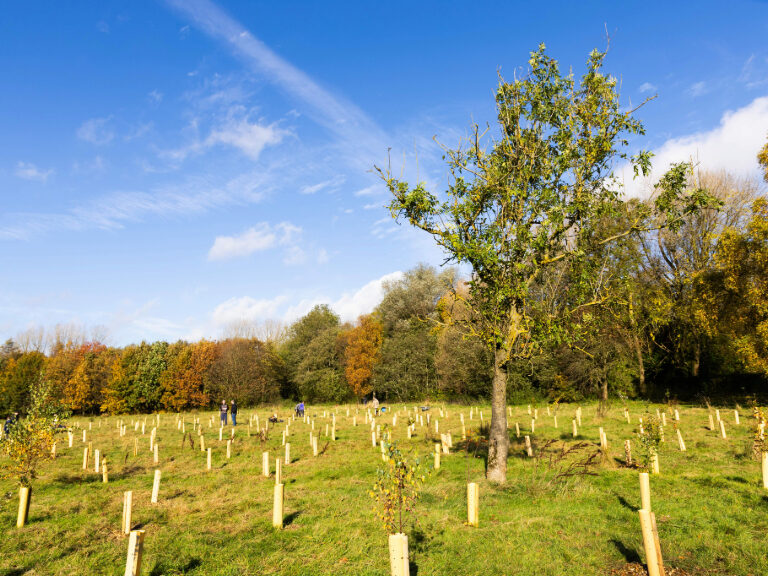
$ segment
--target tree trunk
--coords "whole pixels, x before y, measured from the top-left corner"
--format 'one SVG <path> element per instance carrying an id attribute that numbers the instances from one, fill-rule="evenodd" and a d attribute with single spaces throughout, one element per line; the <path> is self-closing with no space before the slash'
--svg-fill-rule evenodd
<path id="1" fill-rule="evenodd" d="M 642 395 L 645 395 L 647 391 L 645 375 L 643 356 L 641 347 L 638 339 L 635 334 L 635 350 L 637 359 L 638 371 L 638 380 L 639 390 Z"/>
<path id="2" fill-rule="evenodd" d="M 509 439 L 507 430 L 506 401 L 507 372 L 506 363 L 508 359 L 508 352 L 502 348 L 496 348 L 494 355 L 494 374 L 492 391 L 491 422 L 489 437 L 486 477 L 490 481 L 503 484 L 506 480 L 507 459 L 509 444 Z"/>
<path id="3" fill-rule="evenodd" d="M 700 344 L 697 340 L 694 346 L 694 355 L 692 365 L 692 375 L 695 379 L 699 377 L 700 364 L 701 348 Z"/>

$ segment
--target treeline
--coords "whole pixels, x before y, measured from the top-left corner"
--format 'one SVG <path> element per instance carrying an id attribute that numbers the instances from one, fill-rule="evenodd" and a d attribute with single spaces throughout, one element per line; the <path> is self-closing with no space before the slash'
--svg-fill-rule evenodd
<path id="1" fill-rule="evenodd" d="M 31 381 L 42 376 L 50 381 L 58 398 L 76 413 L 114 413 L 187 410 L 212 407 L 224 399 L 236 399 L 245 406 L 285 399 L 336 402 L 376 395 L 391 400 L 488 398 L 492 381 L 492 353 L 471 332 L 477 317 L 467 297 L 466 283 L 452 270 L 420 265 L 384 287 L 384 298 L 374 311 L 353 324 L 345 323 L 326 305 L 317 306 L 291 325 L 257 338 L 245 331 L 220 341 L 140 343 L 119 349 L 79 335 L 59 334 L 46 346 L 42 339 L 8 340 L 0 350 L 0 413 L 24 409 Z M 572 401 L 585 397 L 712 397 L 730 395 L 768 395 L 768 204 L 759 183 L 719 174 L 704 174 L 690 180 L 689 186 L 703 187 L 722 201 L 722 207 L 688 216 L 674 228 L 626 237 L 603 253 L 591 255 L 590 282 L 604 295 L 548 334 L 547 303 L 569 298 L 575 286 L 586 284 L 569 277 L 569 269 L 555 270 L 534 287 L 539 302 L 531 313 L 532 327 L 541 346 L 527 359 L 510 366 L 508 388 L 512 400 L 528 401 L 539 396 Z"/>

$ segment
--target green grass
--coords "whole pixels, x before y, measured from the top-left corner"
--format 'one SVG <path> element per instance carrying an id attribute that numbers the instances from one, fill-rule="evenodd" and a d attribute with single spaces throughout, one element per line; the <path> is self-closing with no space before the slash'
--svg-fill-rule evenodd
<path id="1" fill-rule="evenodd" d="M 282 455 L 280 424 L 263 444 L 255 435 L 247 437 L 247 416 L 257 412 L 263 421 L 272 409 L 242 410 L 231 460 L 225 459 L 225 443 L 218 440 L 218 416 L 208 429 L 210 413 L 200 414 L 208 446 L 213 448 L 213 469 L 207 472 L 205 454 L 182 444 L 173 414 L 162 414 L 158 437 L 163 476 L 158 505 L 150 504 L 154 465 L 148 448 L 152 417 L 147 417 L 146 435 L 134 432 L 131 422 L 144 416 L 123 416 L 128 428 L 125 438 L 118 437 L 116 417 L 93 419 L 89 440 L 109 458 L 110 482 L 103 485 L 100 475 L 82 470 L 82 432 L 76 431 L 73 449 L 67 448 L 66 434 L 59 438 L 57 460 L 44 464 L 34 485 L 29 525 L 16 530 L 17 488 L 11 481 L 0 481 L 0 575 L 42 574 L 123 574 L 128 540 L 120 531 L 123 491 L 133 490 L 133 523 L 146 531 L 142 574 L 246 575 L 250 574 L 323 575 L 389 575 L 387 536 L 373 514 L 370 491 L 382 462 L 380 450 L 371 446 L 370 431 L 359 411 L 357 428 L 346 415 L 347 407 L 337 407 L 337 439 L 315 458 L 308 442 L 309 425 L 295 421 L 290 439 L 293 462 L 284 468 L 286 528 L 278 532 L 271 527 L 274 478 L 261 476 L 262 451 L 270 450 L 273 475 L 275 455 Z M 646 404 L 629 404 L 633 425 L 627 424 L 619 407 L 598 419 L 595 405 L 584 405 L 580 440 L 598 446 L 598 426 L 605 427 L 610 451 L 595 467 L 597 475 L 575 478 L 564 488 L 549 490 L 531 482 L 532 465 L 514 431 L 515 420 L 527 434 L 531 423 L 525 406 L 512 407 L 508 485 L 496 488 L 484 480 L 484 460 L 461 451 L 459 412 L 465 413 L 467 427 L 477 429 L 479 419 L 469 420 L 469 407 L 448 406 L 449 417 L 440 419 L 440 432 L 452 431 L 455 449 L 442 459 L 442 467 L 427 478 L 417 509 L 418 522 L 407 525 L 413 574 L 422 575 L 605 575 L 645 560 L 637 511 L 640 503 L 638 471 L 623 466 L 623 441 L 631 437 Z M 679 452 L 670 416 L 660 457 L 661 475 L 651 477 L 652 501 L 666 565 L 688 574 L 768 575 L 768 492 L 762 488 L 759 463 L 750 457 L 752 418 L 742 409 L 740 426 L 735 426 L 732 409 L 721 410 L 729 438 L 707 429 L 707 410 L 682 405 L 680 427 L 689 451 Z M 560 406 L 558 431 L 540 405 L 534 445 L 553 437 L 572 444 L 571 419 L 576 406 Z M 419 426 L 413 440 L 407 440 L 403 413 L 392 435 L 407 450 L 431 458 L 434 443 Z M 480 483 L 480 528 L 466 527 L 466 479 Z M 311 407 L 320 436 L 320 450 L 326 444 L 324 412 L 336 407 Z M 77 416 L 70 421 L 87 429 L 89 419 Z M 133 438 L 139 435 L 140 455 L 133 457 Z M 487 424 L 491 409 L 481 406 Z M 377 421 L 391 424 L 391 415 Z M 193 415 L 186 414 L 187 431 Z"/>

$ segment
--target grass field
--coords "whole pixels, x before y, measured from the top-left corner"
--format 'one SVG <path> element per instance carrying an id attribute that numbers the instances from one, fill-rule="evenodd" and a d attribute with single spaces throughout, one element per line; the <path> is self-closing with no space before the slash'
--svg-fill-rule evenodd
<path id="1" fill-rule="evenodd" d="M 162 414 L 157 434 L 162 481 L 158 505 L 149 503 L 155 466 L 148 445 L 153 416 L 146 417 L 145 434 L 134 431 L 133 421 L 144 422 L 144 416 L 72 418 L 70 424 L 89 429 L 89 440 L 108 458 L 110 475 L 107 485 L 92 469 L 84 472 L 82 432 L 76 429 L 73 448 L 68 448 L 66 433 L 59 437 L 57 460 L 45 463 L 34 483 L 29 525 L 15 529 L 19 490 L 11 481 L 0 482 L 0 575 L 124 574 L 128 540 L 121 531 L 123 491 L 133 490 L 133 525 L 146 531 L 142 574 L 244 575 L 249 574 L 322 575 L 388 575 L 390 569 L 386 534 L 374 514 L 370 491 L 382 461 L 380 449 L 372 447 L 370 427 L 364 423 L 364 409 L 357 411 L 357 427 L 351 426 L 356 407 L 309 406 L 319 436 L 320 455 L 314 457 L 309 442 L 310 425 L 298 420 L 291 424 L 291 465 L 282 467 L 285 487 L 285 529 L 271 527 L 275 456 L 282 457 L 281 433 L 285 424 L 275 425 L 266 441 L 248 433 L 248 417 L 258 413 L 262 425 L 273 409 L 241 410 L 231 459 L 226 460 L 226 441 L 219 442 L 218 414 L 198 413 L 207 443 L 213 450 L 212 470 L 206 470 L 206 457 L 194 432 L 195 448 L 183 444 L 175 414 Z M 468 455 L 461 440 L 460 412 L 464 414 L 467 427 L 477 433 L 479 417 L 469 420 L 469 407 L 448 405 L 445 418 L 434 405 L 429 414 L 439 419 L 440 433 L 451 431 L 455 446 L 424 484 L 414 521 L 408 523 L 412 575 L 571 575 L 638 574 L 644 555 L 637 509 L 640 505 L 638 471 L 623 465 L 625 438 L 639 450 L 634 434 L 640 416 L 658 407 L 630 402 L 631 425 L 624 420 L 623 407 L 615 406 L 599 419 L 596 405 L 584 404 L 579 439 L 572 438 L 573 405 L 560 405 L 558 430 L 541 404 L 533 438 L 534 448 L 553 438 L 570 444 L 583 440 L 596 450 L 599 426 L 605 428 L 610 450 L 596 461 L 595 476 L 576 476 L 566 485 L 549 489 L 533 477 L 534 463 L 525 453 L 523 438 L 515 438 L 515 421 L 520 423 L 522 435 L 530 434 L 531 421 L 526 406 L 511 407 L 508 485 L 496 488 L 485 481 L 482 451 Z M 760 463 L 750 455 L 754 420 L 742 409 L 740 426 L 734 423 L 733 407 L 720 409 L 729 437 L 708 429 L 708 414 L 705 408 L 680 406 L 680 426 L 688 451 L 679 452 L 670 412 L 660 459 L 661 475 L 651 477 L 652 500 L 666 566 L 681 574 L 768 575 L 768 491 L 762 488 Z M 432 458 L 435 431 L 417 426 L 414 439 L 406 439 L 407 416 L 401 411 L 391 436 L 405 451 Z M 465 526 L 467 479 L 480 484 L 480 527 Z M 332 441 L 323 434 L 332 412 L 337 413 L 337 441 Z M 262 451 L 270 451 L 271 478 L 262 477 Z M 187 432 L 191 431 L 193 414 L 183 414 Z M 121 418 L 128 428 L 121 438 L 116 425 Z M 139 456 L 133 457 L 134 437 L 139 437 Z M 277 412 L 288 421 L 291 411 L 285 406 Z M 486 424 L 491 410 L 480 405 Z M 391 414 L 376 421 L 392 425 Z"/>

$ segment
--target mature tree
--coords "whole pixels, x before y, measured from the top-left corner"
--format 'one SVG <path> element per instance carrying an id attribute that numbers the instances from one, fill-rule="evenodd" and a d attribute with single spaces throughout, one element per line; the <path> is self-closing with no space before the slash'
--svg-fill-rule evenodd
<path id="1" fill-rule="evenodd" d="M 279 383 L 275 376 L 276 355 L 272 346 L 255 339 L 231 339 L 218 343 L 216 357 L 207 373 L 205 389 L 209 397 L 216 402 L 223 400 L 235 400 L 242 405 L 253 405 L 274 400 L 279 396 Z"/>
<path id="2" fill-rule="evenodd" d="M 768 376 L 768 200 L 761 198 L 754 202 L 752 216 L 745 228 L 732 227 L 725 230 L 720 239 L 716 256 L 717 268 L 708 281 L 720 290 L 708 289 L 704 309 L 708 312 L 702 318 L 710 329 L 727 335 L 747 371 Z"/>
<path id="3" fill-rule="evenodd" d="M 768 140 L 765 145 L 758 154 L 758 161 L 764 171 L 764 178 L 767 183 L 768 181 Z"/>
<path id="4" fill-rule="evenodd" d="M 189 344 L 185 342 L 178 342 L 169 346 L 167 356 L 167 368 L 161 376 L 162 396 L 162 404 L 167 409 L 178 411 L 194 409 L 207 406 L 210 400 L 204 388 L 206 374 L 216 358 L 216 344 L 202 339 L 200 342 Z"/>
<path id="5" fill-rule="evenodd" d="M 7 361 L 0 376 L 0 412 L 23 412 L 28 405 L 31 387 L 39 379 L 44 367 L 45 358 L 41 352 L 33 351 L 13 356 Z"/>
<path id="6" fill-rule="evenodd" d="M 88 343 L 77 347 L 74 356 L 78 361 L 71 374 L 65 383 L 63 393 L 63 402 L 69 409 L 82 413 L 99 411 L 102 400 L 103 392 L 106 387 L 110 377 L 114 358 L 117 354 L 109 351 L 103 344 L 95 343 Z"/>
<path id="7" fill-rule="evenodd" d="M 333 366 L 333 370 L 340 370 L 339 358 L 335 356 L 335 340 L 338 335 L 340 321 L 338 315 L 333 312 L 328 305 L 322 304 L 314 307 L 311 311 L 291 325 L 288 329 L 286 338 L 280 348 L 287 370 L 290 384 L 288 388 L 281 390 L 283 397 L 297 397 L 302 395 L 302 391 L 298 387 L 300 370 L 306 384 L 307 370 L 314 359 L 308 357 L 310 345 L 315 338 L 330 330 L 333 334 L 324 335 L 326 346 L 316 346 L 332 355 L 331 358 L 317 359 L 318 365 Z M 339 382 L 342 377 L 334 375 L 329 381 Z M 333 341 L 333 347 L 329 344 Z M 304 391 L 308 390 L 305 385 Z M 304 366 L 300 369 L 302 362 Z"/>
<path id="8" fill-rule="evenodd" d="M 112 413 L 139 412 L 151 412 L 160 408 L 162 392 L 161 377 L 166 369 L 166 356 L 169 345 L 165 342 L 157 342 L 150 344 L 143 342 L 139 345 L 132 345 L 123 349 L 120 358 L 113 363 L 112 372 L 106 387 L 102 411 Z"/>
<path id="9" fill-rule="evenodd" d="M 438 386 L 441 393 L 446 396 L 463 397 L 489 397 L 492 380 L 492 357 L 488 348 L 479 338 L 475 338 L 472 333 L 476 326 L 478 319 L 473 316 L 473 310 L 465 303 L 470 291 L 465 281 L 457 284 L 455 290 L 448 291 L 438 302 L 437 309 L 440 319 L 435 365 L 438 377 Z"/>
<path id="10" fill-rule="evenodd" d="M 455 270 L 451 268 L 439 272 L 433 267 L 421 264 L 405 273 L 401 279 L 385 283 L 383 299 L 375 311 L 383 327 L 383 338 L 381 361 L 374 367 L 374 391 L 381 396 L 392 396 L 401 400 L 433 396 L 438 392 L 435 356 L 437 345 L 437 329 L 439 321 L 436 306 L 441 297 L 452 288 L 455 280 Z"/>
<path id="11" fill-rule="evenodd" d="M 558 334 L 558 319 L 569 313 L 544 316 L 542 322 L 533 324 L 531 309 L 539 305 L 531 297 L 531 287 L 548 268 L 563 261 L 574 267 L 585 261 L 584 243 L 605 244 L 643 229 L 646 224 L 642 213 L 619 234 L 605 235 L 599 225 L 606 218 L 627 212 L 611 170 L 616 160 L 631 161 L 637 173 L 648 173 L 650 155 L 642 152 L 631 159 L 620 149 L 628 144 L 627 135 L 643 133 L 642 124 L 620 105 L 616 79 L 601 72 L 605 53 L 594 50 L 587 61 L 587 71 L 577 84 L 572 75 L 561 76 L 557 62 L 546 55 L 543 44 L 529 59 L 530 74 L 512 83 L 501 81 L 496 96 L 498 128 L 488 150 L 477 126 L 467 147 L 445 151 L 451 178 L 443 197 L 428 191 L 423 183 L 413 187 L 379 169 L 393 197 L 390 208 L 394 218 L 404 217 L 413 225 L 429 233 L 446 252 L 449 260 L 472 265 L 469 301 L 481 321 L 478 332 L 495 356 L 487 476 L 490 481 L 505 482 L 509 440 L 506 421 L 507 370 L 511 359 L 527 356 L 541 341 Z M 700 190 L 681 200 L 685 169 L 680 167 L 662 180 L 654 207 L 674 222 L 686 211 L 709 200 Z M 602 301 L 601 289 L 583 302 L 568 302 L 571 309 Z"/>
<path id="12" fill-rule="evenodd" d="M 702 298 L 701 281 L 714 266 L 719 237 L 725 229 L 744 226 L 749 218 L 752 204 L 759 192 L 757 181 L 732 176 L 724 172 L 704 172 L 687 174 L 686 185 L 689 190 L 704 189 L 723 205 L 718 209 L 708 208 L 686 215 L 674 230 L 662 228 L 649 232 L 641 237 L 645 254 L 644 265 L 644 292 L 653 298 L 664 310 L 665 319 L 660 328 L 664 349 L 671 353 L 666 371 L 680 371 L 683 377 L 699 378 L 702 361 L 713 340 L 703 321 L 708 304 Z"/>
<path id="13" fill-rule="evenodd" d="M 342 364 L 345 339 L 340 326 L 331 326 L 320 332 L 312 339 L 306 347 L 294 372 L 298 396 L 303 400 L 315 401 L 338 402 L 349 398 L 352 392 L 345 379 Z"/>
<path id="14" fill-rule="evenodd" d="M 346 380 L 356 397 L 361 398 L 370 393 L 373 389 L 372 380 L 374 367 L 380 359 L 382 340 L 382 328 L 381 324 L 374 315 L 363 315 L 358 320 L 358 324 L 346 333 L 345 364 L 345 372 Z"/>

